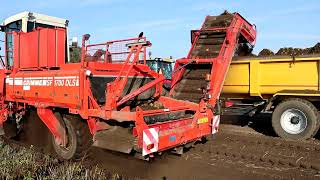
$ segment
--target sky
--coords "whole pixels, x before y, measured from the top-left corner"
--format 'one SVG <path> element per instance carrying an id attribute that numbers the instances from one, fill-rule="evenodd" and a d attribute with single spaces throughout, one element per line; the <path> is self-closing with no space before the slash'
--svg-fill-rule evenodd
<path id="1" fill-rule="evenodd" d="M 151 0 L 42 0 L 2 0 L 0 10 L 0 19 L 4 19 L 10 16 L 23 11 L 30 11 L 49 15 L 67 19 L 70 21 L 69 26 L 69 37 L 79 36 L 87 33 L 91 34 L 91 43 L 97 43 L 111 40 L 135 37 L 142 31 L 153 44 L 151 50 L 153 57 L 167 57 L 172 56 L 176 59 L 186 56 L 190 47 L 190 30 L 195 29 L 199 29 L 206 15 L 219 15 L 225 10 L 232 12 L 238 12 L 250 22 L 257 26 L 257 42 L 254 52 L 256 53 L 266 47 L 276 52 L 280 47 L 309 47 L 314 45 L 320 41 L 320 0 L 273 0 L 263 1 L 241 0 L 219 0 L 182 0 L 178 1 L 168 0 L 155 1 Z"/>

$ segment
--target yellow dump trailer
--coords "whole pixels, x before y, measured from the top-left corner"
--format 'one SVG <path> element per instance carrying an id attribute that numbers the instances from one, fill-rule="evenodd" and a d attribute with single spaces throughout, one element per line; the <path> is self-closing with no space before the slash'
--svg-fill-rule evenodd
<path id="1" fill-rule="evenodd" d="M 251 57 L 234 59 L 230 67 L 223 89 L 222 96 L 226 101 L 233 102 L 233 109 L 247 109 L 245 112 L 251 115 L 261 112 L 272 112 L 272 124 L 275 131 L 281 137 L 293 139 L 306 139 L 314 136 L 318 130 L 320 125 L 318 115 L 318 111 L 320 107 L 320 81 L 319 76 L 320 70 L 320 55 L 311 55 L 313 56 L 289 57 L 291 56 Z"/>

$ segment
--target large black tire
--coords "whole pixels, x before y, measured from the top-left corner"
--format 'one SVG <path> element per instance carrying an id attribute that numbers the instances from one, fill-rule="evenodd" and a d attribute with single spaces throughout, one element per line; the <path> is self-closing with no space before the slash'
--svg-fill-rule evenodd
<path id="1" fill-rule="evenodd" d="M 272 118 L 272 125 L 274 130 L 277 135 L 281 137 L 286 139 L 301 140 L 305 140 L 313 137 L 317 133 L 320 124 L 319 120 L 318 111 L 314 105 L 308 101 L 303 99 L 297 98 L 291 98 L 284 101 L 277 105 L 273 113 Z"/>
<path id="2" fill-rule="evenodd" d="M 86 155 L 87 155 L 88 151 L 92 144 L 92 137 L 89 131 L 89 129 L 86 122 L 84 121 L 79 117 L 72 115 L 64 115 L 62 117 L 64 125 L 67 131 L 68 138 L 68 142 L 67 147 L 63 147 L 57 144 L 53 136 L 52 137 L 52 143 L 55 151 L 60 158 L 64 160 L 78 160 L 82 158 Z"/>

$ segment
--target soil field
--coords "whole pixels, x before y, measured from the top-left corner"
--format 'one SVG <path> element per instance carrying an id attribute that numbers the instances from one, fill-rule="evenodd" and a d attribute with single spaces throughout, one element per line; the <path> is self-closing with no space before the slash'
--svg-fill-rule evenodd
<path id="1" fill-rule="evenodd" d="M 244 126 L 225 124 L 221 124 L 219 133 L 211 140 L 205 143 L 199 144 L 185 152 L 182 156 L 166 153 L 156 158 L 151 162 L 142 161 L 127 155 L 96 148 L 91 149 L 89 155 L 84 161 L 85 164 L 96 166 L 109 172 L 120 174 L 133 179 L 320 179 L 320 143 L 319 139 L 314 139 L 306 141 L 289 141 L 278 138 L 258 130 L 264 128 L 259 126 L 265 126 L 267 130 L 267 125 Z M 42 135 L 48 133 L 43 130 L 44 126 L 37 120 L 35 120 L 36 126 L 30 134 L 24 134 L 24 137 L 16 140 L 19 144 L 29 145 L 34 143 L 39 149 L 47 153 L 51 151 L 48 135 Z"/>
<path id="2" fill-rule="evenodd" d="M 197 144 L 196 147 L 189 150 L 181 156 L 177 156 L 170 154 L 165 154 L 157 158 L 151 163 L 140 161 L 133 158 L 99 149 L 92 149 L 92 154 L 89 159 L 94 163 L 100 164 L 100 167 L 122 174 L 129 176 L 150 179 L 252 179 L 320 179 L 320 144 L 319 140 L 312 140 L 305 142 L 299 142 L 287 141 L 279 138 L 269 137 L 259 133 L 248 127 L 243 127 L 232 125 L 221 125 L 220 132 L 214 139 L 203 144 Z"/>

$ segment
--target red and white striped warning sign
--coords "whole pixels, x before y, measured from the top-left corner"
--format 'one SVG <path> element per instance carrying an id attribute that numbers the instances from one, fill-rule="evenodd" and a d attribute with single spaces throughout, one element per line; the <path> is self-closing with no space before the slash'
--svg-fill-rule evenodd
<path id="1" fill-rule="evenodd" d="M 158 151 L 159 135 L 159 128 L 152 128 L 144 130 L 143 131 L 143 150 L 142 155 L 144 156 L 154 152 L 156 152 Z"/>
<path id="2" fill-rule="evenodd" d="M 220 115 L 215 116 L 213 117 L 212 126 L 212 134 L 214 134 L 218 132 L 218 129 L 220 121 Z"/>

